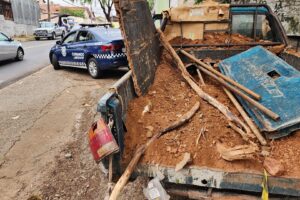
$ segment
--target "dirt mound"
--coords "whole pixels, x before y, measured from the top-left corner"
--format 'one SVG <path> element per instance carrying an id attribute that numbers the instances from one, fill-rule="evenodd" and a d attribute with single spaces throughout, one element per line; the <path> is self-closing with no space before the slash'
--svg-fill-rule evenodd
<path id="1" fill-rule="evenodd" d="M 214 32 L 210 33 L 206 33 L 205 32 L 204 37 L 202 40 L 198 39 L 194 40 L 185 38 L 181 39 L 181 37 L 178 37 L 174 38 L 171 40 L 170 41 L 171 44 L 181 44 L 181 41 L 183 45 L 188 44 L 209 44 L 213 45 L 222 44 L 243 44 L 250 43 L 254 42 L 253 39 L 243 35 L 235 33 L 230 35 L 231 34 L 223 33 L 217 33 Z M 256 41 L 256 42 L 269 43 L 272 41 L 264 40 Z"/>
<path id="2" fill-rule="evenodd" d="M 154 133 L 169 125 L 190 109 L 196 101 L 200 101 L 200 111 L 184 126 L 165 135 L 152 144 L 143 157 L 141 161 L 143 163 L 160 164 L 166 166 L 175 166 L 183 157 L 183 153 L 190 152 L 193 159 L 191 165 L 219 168 L 228 171 L 249 171 L 263 172 L 263 156 L 259 156 L 254 160 L 248 160 L 228 162 L 220 158 L 219 154 L 216 150 L 216 143 L 221 142 L 231 147 L 238 145 L 245 144 L 239 135 L 228 126 L 228 122 L 224 116 L 216 109 L 198 97 L 194 92 L 184 81 L 177 69 L 169 64 L 173 62 L 164 55 L 160 64 L 157 69 L 155 80 L 147 95 L 138 98 L 131 101 L 128 109 L 126 124 L 127 132 L 125 136 L 125 149 L 124 160 L 127 164 L 138 146 L 145 143 L 149 138 L 149 127 L 152 127 Z M 287 164 L 285 176 L 293 176 L 300 177 L 299 170 L 296 169 L 300 164 L 299 160 L 300 152 L 297 148 L 300 142 L 298 138 L 300 134 L 298 133 L 293 136 L 272 142 L 271 145 L 270 156 Z M 238 115 L 237 111 L 231 103 L 219 84 L 204 76 L 206 85 L 202 89 L 230 108 L 231 111 Z M 205 129 L 205 134 L 199 140 L 198 146 L 196 141 L 202 128 Z M 151 110 L 143 115 L 143 111 L 147 104 Z"/>

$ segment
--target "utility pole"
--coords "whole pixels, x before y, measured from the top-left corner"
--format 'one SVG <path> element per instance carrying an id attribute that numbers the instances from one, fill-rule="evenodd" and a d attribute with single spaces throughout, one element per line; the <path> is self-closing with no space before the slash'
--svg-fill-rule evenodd
<path id="1" fill-rule="evenodd" d="M 47 4 L 48 16 L 48 21 L 50 22 L 51 19 L 50 14 L 50 0 L 47 0 Z"/>

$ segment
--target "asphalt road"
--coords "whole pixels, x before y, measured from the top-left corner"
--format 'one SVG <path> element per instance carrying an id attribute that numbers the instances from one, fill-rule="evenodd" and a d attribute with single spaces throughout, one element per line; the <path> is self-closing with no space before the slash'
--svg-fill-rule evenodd
<path id="1" fill-rule="evenodd" d="M 24 60 L 19 62 L 13 61 L 8 61 L 0 62 L 0 88 L 2 88 L 14 82 L 19 79 L 24 77 L 40 69 L 49 65 L 50 64 L 49 57 L 49 52 L 51 47 L 55 44 L 55 40 L 43 40 L 39 41 L 21 42 L 25 51 L 25 55 Z"/>

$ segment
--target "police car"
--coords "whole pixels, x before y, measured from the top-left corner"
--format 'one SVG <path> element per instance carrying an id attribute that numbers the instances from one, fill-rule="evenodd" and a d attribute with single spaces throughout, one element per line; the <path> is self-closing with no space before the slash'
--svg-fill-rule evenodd
<path id="1" fill-rule="evenodd" d="M 57 41 L 55 46 L 51 48 L 49 56 L 50 57 L 50 61 L 53 66 L 55 70 L 61 69 L 63 67 L 71 67 L 84 68 L 88 69 L 89 74 L 94 78 L 98 78 L 102 76 L 103 70 L 115 68 L 128 65 L 127 57 L 126 57 L 124 45 L 120 30 L 112 28 L 104 27 L 93 27 L 91 28 L 81 28 L 77 30 L 72 31 L 61 41 Z"/>

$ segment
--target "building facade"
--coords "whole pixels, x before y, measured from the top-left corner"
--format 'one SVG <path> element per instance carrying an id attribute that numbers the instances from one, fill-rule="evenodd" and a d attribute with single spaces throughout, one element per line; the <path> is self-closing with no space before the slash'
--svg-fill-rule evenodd
<path id="1" fill-rule="evenodd" d="M 33 0 L 0 0 L 0 31 L 1 31 L 10 36 L 32 35 L 33 34 L 33 30 L 38 26 L 38 22 L 40 13 L 39 10 L 39 6 L 37 2 Z"/>

